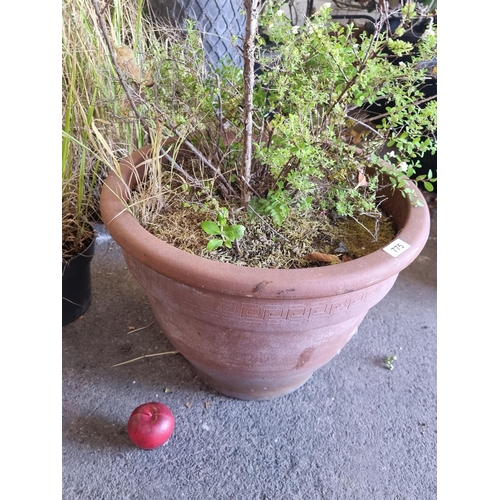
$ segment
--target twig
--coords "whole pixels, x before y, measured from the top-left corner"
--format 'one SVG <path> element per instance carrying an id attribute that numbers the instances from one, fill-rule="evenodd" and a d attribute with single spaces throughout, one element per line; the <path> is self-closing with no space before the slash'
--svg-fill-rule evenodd
<path id="1" fill-rule="evenodd" d="M 152 322 L 146 326 L 135 329 L 128 332 L 126 333 L 129 334 L 134 333 L 148 328 L 154 324 L 156 322 L 154 321 Z"/>
<path id="2" fill-rule="evenodd" d="M 107 0 L 106 3 L 101 10 L 100 12 L 102 15 L 109 6 L 112 0 Z"/>
<path id="3" fill-rule="evenodd" d="M 264 223 L 270 228 L 272 232 L 276 233 L 277 235 L 285 240 L 290 243 L 290 240 L 289 240 L 284 236 L 273 228 L 273 226 L 266 221 L 262 216 L 255 211 L 251 205 L 248 205 L 248 208 Z"/>
<path id="4" fill-rule="evenodd" d="M 180 352 L 178 351 L 171 351 L 167 352 L 157 353 L 144 355 L 127 361 L 112 365 L 112 367 L 115 367 L 123 365 L 137 361 L 145 358 L 164 355 L 178 354 Z"/>
<path id="5" fill-rule="evenodd" d="M 366 124 L 371 120 L 367 120 L 365 121 L 359 120 L 350 115 L 349 116 L 346 112 L 345 116 L 350 119 L 351 119 L 357 123 L 367 128 L 374 133 L 380 137 L 383 138 L 385 137 L 379 132 L 375 129 L 368 125 Z"/>
<path id="6" fill-rule="evenodd" d="M 244 117 L 243 154 L 240 177 L 246 181 L 241 183 L 241 202 L 242 206 L 247 207 L 250 199 L 250 194 L 247 187 L 252 175 L 252 143 L 253 121 L 253 92 L 255 77 L 254 72 L 255 50 L 255 39 L 258 29 L 258 15 L 261 4 L 260 0 L 244 0 L 244 5 L 246 13 L 246 25 L 244 42 L 243 46 L 244 52 L 244 96 L 243 94 Z"/>
<path id="7" fill-rule="evenodd" d="M 361 122 L 362 124 L 367 126 L 368 127 L 367 123 L 372 122 L 381 118 L 388 116 L 389 114 L 387 111 L 386 113 L 380 114 L 367 119 Z M 414 102 L 412 105 L 416 105 L 416 106 L 420 105 L 437 98 L 436 94 L 433 95 Z M 397 110 L 405 109 L 405 107 L 397 107 L 399 108 L 394 108 Z M 349 118 L 353 118 L 350 115 Z"/>
<path id="8" fill-rule="evenodd" d="M 375 223 L 375 234 L 373 233 L 363 224 L 356 218 L 357 217 L 352 216 L 350 217 L 362 227 L 373 237 L 374 241 L 378 241 L 378 235 L 379 221 L 375 215 L 374 219 L 375 217 L 377 219 Z M 371 215 L 365 213 L 360 215 L 365 215 L 369 216 Z"/>

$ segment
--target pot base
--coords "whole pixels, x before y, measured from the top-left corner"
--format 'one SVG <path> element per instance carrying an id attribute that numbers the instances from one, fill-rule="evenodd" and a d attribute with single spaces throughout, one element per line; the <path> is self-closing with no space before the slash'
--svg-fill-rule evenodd
<path id="1" fill-rule="evenodd" d="M 289 371 L 281 373 L 271 374 L 265 377 L 252 376 L 251 374 L 243 375 L 236 373 L 228 374 L 211 369 L 207 370 L 202 369 L 191 361 L 190 363 L 193 367 L 202 382 L 211 388 L 228 397 L 243 400 L 271 400 L 291 393 L 305 385 L 319 367 L 317 365 L 312 369 L 308 371 L 301 371 L 291 375 Z M 349 341 L 353 335 L 357 332 L 358 328 L 355 328 L 347 337 L 345 344 Z M 339 348 L 332 358 L 339 354 L 342 348 Z"/>
<path id="2" fill-rule="evenodd" d="M 237 378 L 233 377 L 230 382 L 224 382 L 217 378 L 201 372 L 195 368 L 195 370 L 201 380 L 208 386 L 223 395 L 232 398 L 249 401 L 254 400 L 271 400 L 291 393 L 303 386 L 311 377 L 313 373 L 306 375 L 302 374 L 291 382 L 290 380 L 286 386 L 280 383 L 278 387 L 273 387 L 274 384 L 270 384 L 263 381 L 260 382 L 239 377 Z"/>

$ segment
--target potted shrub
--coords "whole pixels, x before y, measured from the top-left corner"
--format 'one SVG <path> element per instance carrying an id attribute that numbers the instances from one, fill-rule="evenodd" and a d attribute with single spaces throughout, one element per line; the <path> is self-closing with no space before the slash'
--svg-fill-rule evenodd
<path id="1" fill-rule="evenodd" d="M 243 399 L 269 399 L 288 393 L 303 385 L 316 369 L 332 359 L 355 332 L 369 309 L 387 294 L 400 272 L 420 254 L 429 234 L 429 215 L 424 199 L 411 178 L 423 153 L 435 150 L 436 102 L 423 96 L 422 89 L 430 77 L 424 62 L 435 57 L 435 32 L 431 26 L 416 46 L 400 41 L 401 29 L 392 35 L 384 31 L 384 11 L 373 35 L 354 36 L 351 28 L 332 23 L 328 6 L 324 6 L 302 26 L 292 26 L 276 2 L 245 2 L 247 22 L 243 45 L 244 71 L 222 60 L 216 68 L 207 63 L 196 27 L 188 23 L 180 39 L 167 29 L 164 37 L 127 63 L 148 69 L 151 79 L 146 86 L 131 82 L 118 58 L 104 20 L 101 24 L 114 68 L 135 117 L 147 130 L 151 143 L 116 162 L 101 191 L 101 218 L 120 247 L 131 272 L 147 292 L 154 313 L 165 334 L 207 384 L 226 395 Z M 374 119 L 363 110 L 382 99 L 392 102 Z M 357 246 L 346 231 L 333 235 L 346 226 L 370 237 Z M 393 65 L 391 59 L 414 51 L 411 62 Z M 434 173 L 429 172 L 416 178 L 431 189 Z M 403 30 L 410 11 L 407 5 L 401 9 Z"/>

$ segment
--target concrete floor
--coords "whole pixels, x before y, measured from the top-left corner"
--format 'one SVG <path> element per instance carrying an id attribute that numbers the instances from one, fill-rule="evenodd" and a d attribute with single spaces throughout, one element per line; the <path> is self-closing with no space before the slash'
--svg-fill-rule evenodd
<path id="1" fill-rule="evenodd" d="M 100 225 L 95 257 L 92 262 L 93 302 L 84 317 L 62 328 L 62 499 L 123 500 L 127 499 L 306 500 L 430 500 L 436 498 L 436 290 L 437 208 L 432 211 L 431 235 L 420 257 L 400 275 L 390 293 L 368 313 L 357 334 L 331 362 L 317 371 L 303 387 L 291 394 L 273 401 L 246 402 L 223 397 L 202 383 L 182 355 L 149 356 L 114 368 L 113 364 L 174 349 L 155 323 L 147 298 L 126 268 L 120 249 Z M 127 418 L 136 406 L 154 400 L 167 404 L 176 417 L 174 434 L 166 445 L 152 451 L 144 451 L 131 444 L 126 431 Z M 397 355 L 392 372 L 384 366 L 383 360 L 391 355 Z"/>

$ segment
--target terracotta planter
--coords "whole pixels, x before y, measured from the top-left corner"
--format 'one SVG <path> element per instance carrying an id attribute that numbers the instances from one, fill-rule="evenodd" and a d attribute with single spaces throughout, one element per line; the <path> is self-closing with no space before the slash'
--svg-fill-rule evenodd
<path id="1" fill-rule="evenodd" d="M 399 232 L 397 238 L 409 246 L 396 257 L 381 249 L 365 257 L 335 266 L 291 270 L 246 268 L 205 259 L 182 251 L 158 239 L 147 231 L 126 211 L 120 197 L 127 198 L 127 190 L 122 180 L 112 173 L 107 179 L 101 193 L 101 212 L 103 220 L 111 235 L 121 247 L 130 271 L 147 293 L 156 319 L 170 341 L 192 365 L 204 382 L 223 394 L 240 399 L 271 399 L 291 392 L 303 385 L 315 371 L 333 358 L 356 331 L 369 309 L 380 301 L 390 290 L 400 271 L 409 265 L 421 252 L 429 235 L 430 219 L 428 210 L 424 207 L 416 208 L 398 193 L 394 195 L 389 190 L 385 210 L 393 216 Z M 147 147 L 135 152 L 120 163 L 123 179 L 133 190 L 137 177 L 131 173 L 143 160 L 151 148 Z M 143 168 L 138 167 L 139 176 L 143 174 Z"/>

